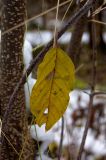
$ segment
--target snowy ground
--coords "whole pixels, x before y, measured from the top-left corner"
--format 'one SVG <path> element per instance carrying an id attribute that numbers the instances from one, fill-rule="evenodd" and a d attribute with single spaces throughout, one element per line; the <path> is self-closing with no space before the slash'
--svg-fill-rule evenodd
<path id="1" fill-rule="evenodd" d="M 86 94 L 82 92 L 75 90 L 70 95 L 70 100 L 69 105 L 64 115 L 65 122 L 64 135 L 63 142 L 63 146 L 67 146 L 72 143 L 76 143 L 79 147 L 80 144 L 84 129 L 84 127 L 76 127 L 74 128 L 72 124 L 72 120 L 71 116 L 74 110 L 79 106 L 78 102 L 78 98 L 80 94 L 81 95 L 81 99 L 80 103 L 83 107 L 87 107 L 87 106 L 89 102 L 89 96 Z M 43 141 L 45 145 L 41 148 L 43 154 L 45 149 L 46 150 L 48 144 L 55 141 L 59 146 L 60 141 L 61 127 L 61 120 L 59 120 L 54 126 L 51 130 L 46 133 L 45 130 L 45 126 L 39 127 L 36 124 L 36 128 L 38 137 L 36 137 L 35 128 L 35 126 L 32 126 L 30 132 L 33 138 L 36 139 Z M 86 141 L 85 148 L 85 149 L 93 153 L 95 157 L 100 157 L 98 156 L 105 155 L 106 153 L 106 140 L 104 136 L 102 135 L 96 139 L 94 133 L 90 128 L 88 134 Z M 106 99 L 104 100 L 105 106 L 105 111 L 106 109 Z M 84 121 L 83 126 L 84 126 L 86 119 L 84 119 Z M 96 99 L 95 98 L 94 104 L 96 103 Z M 68 129 L 70 129 L 70 132 L 68 132 Z M 92 160 L 94 159 L 90 159 L 88 160 Z M 103 99 L 100 100 L 103 101 Z M 106 122 L 106 119 L 105 120 Z"/>

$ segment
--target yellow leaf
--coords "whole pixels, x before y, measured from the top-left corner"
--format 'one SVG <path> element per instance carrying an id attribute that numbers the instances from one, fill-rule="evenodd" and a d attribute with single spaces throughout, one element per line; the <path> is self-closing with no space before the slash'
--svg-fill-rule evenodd
<path id="1" fill-rule="evenodd" d="M 39 65 L 37 75 L 37 81 L 32 90 L 31 96 L 30 99 L 30 105 L 32 114 L 36 117 L 36 124 L 38 124 L 40 126 L 45 123 L 46 123 L 46 130 L 48 130 L 61 118 L 65 111 L 67 107 L 69 100 L 69 92 L 73 89 L 74 85 L 75 77 L 75 70 L 74 65 L 71 60 L 68 56 L 62 49 L 58 48 L 51 48 L 46 54 L 42 63 Z"/>

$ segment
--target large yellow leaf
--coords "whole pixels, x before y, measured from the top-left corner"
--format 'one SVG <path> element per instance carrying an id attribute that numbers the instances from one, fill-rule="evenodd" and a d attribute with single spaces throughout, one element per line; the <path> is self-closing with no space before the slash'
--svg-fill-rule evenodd
<path id="1" fill-rule="evenodd" d="M 51 48 L 46 54 L 42 63 L 39 65 L 37 75 L 37 81 L 32 90 L 31 96 L 30 99 L 30 105 L 32 114 L 36 117 L 36 124 L 38 124 L 40 126 L 45 123 L 46 123 L 46 130 L 48 130 L 61 118 L 64 113 L 67 107 L 69 100 L 69 92 L 73 89 L 74 85 L 75 77 L 74 72 L 75 74 L 75 69 L 73 64 L 71 60 L 68 56 L 62 49 L 58 48 Z"/>

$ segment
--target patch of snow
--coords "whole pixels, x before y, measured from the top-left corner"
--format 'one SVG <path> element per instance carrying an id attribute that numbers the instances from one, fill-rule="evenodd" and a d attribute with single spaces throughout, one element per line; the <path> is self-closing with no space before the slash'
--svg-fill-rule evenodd
<path id="1" fill-rule="evenodd" d="M 86 94 L 89 93 L 89 90 L 85 90 L 87 93 L 84 93 L 83 91 L 75 90 L 71 92 L 70 95 L 70 101 L 69 102 L 72 107 L 74 110 L 78 108 L 78 105 L 82 105 L 80 106 L 85 107 L 88 105 L 89 101 L 89 96 L 90 95 Z M 81 99 L 79 103 L 78 99 L 80 95 L 80 99 Z"/>
<path id="2" fill-rule="evenodd" d="M 100 138 L 96 139 L 97 138 L 94 138 L 93 132 L 92 132 L 89 130 L 85 145 L 85 149 L 91 151 L 94 155 L 98 156 L 105 155 L 106 153 L 106 142 L 101 141 Z"/>
<path id="3" fill-rule="evenodd" d="M 40 141 L 47 141 L 52 142 L 54 139 L 54 135 L 52 131 L 53 130 L 49 130 L 47 133 L 45 130 L 45 125 L 43 125 L 40 127 L 37 125 L 32 125 L 30 129 L 30 132 L 33 139 Z"/>
<path id="4" fill-rule="evenodd" d="M 87 106 L 89 102 L 89 98 L 88 94 L 85 93 L 80 91 L 80 92 L 76 90 L 70 93 L 70 102 L 68 107 L 64 115 L 64 123 L 63 146 L 66 146 L 72 143 L 74 143 L 78 145 L 79 146 L 81 142 L 82 137 L 84 130 L 84 128 L 86 120 L 84 119 L 83 123 L 83 127 L 77 127 L 73 128 L 72 124 L 72 120 L 71 115 L 73 110 L 77 109 L 78 106 L 77 101 L 78 103 L 78 98 L 79 94 L 81 97 L 81 101 L 84 101 L 84 103 L 81 102 L 82 105 L 83 103 L 83 107 Z M 61 118 L 52 128 L 52 129 L 47 132 L 45 132 L 45 125 L 39 127 L 36 125 L 36 127 L 38 138 L 39 141 L 43 141 L 44 145 L 45 144 L 46 141 L 46 145 L 43 146 L 43 145 L 41 146 L 42 152 L 43 154 L 50 142 L 56 142 L 58 146 L 60 144 L 61 130 Z M 105 150 L 106 148 L 104 140 L 104 137 L 100 137 L 97 139 L 95 139 L 95 136 L 91 130 L 89 128 L 89 130 L 85 146 L 85 149 L 90 151 L 94 153 L 93 154 L 98 156 L 99 155 L 104 155 L 106 152 Z M 37 139 L 34 127 L 35 127 L 34 125 L 33 125 L 30 130 L 31 136 L 35 139 Z M 89 90 L 85 91 L 89 93 Z M 69 131 L 70 129 L 70 133 Z"/>
<path id="5" fill-rule="evenodd" d="M 47 31 L 42 31 L 38 32 L 27 32 L 25 38 L 27 40 L 33 45 L 46 44 L 50 41 L 52 37 L 52 33 Z"/>
<path id="6" fill-rule="evenodd" d="M 37 32 L 33 31 L 35 32 L 27 32 L 25 37 L 27 41 L 28 40 L 32 45 L 44 44 L 44 45 L 48 43 L 52 38 L 53 37 L 53 33 L 49 31 L 43 31 Z M 59 42 L 62 44 L 66 44 L 69 43 L 70 39 L 72 35 L 72 33 L 71 32 L 68 32 L 64 33 L 60 39 L 59 38 Z M 89 33 L 85 32 L 82 37 L 82 43 L 88 43 L 90 40 Z"/>
<path id="7" fill-rule="evenodd" d="M 25 96 L 25 98 L 26 108 L 28 112 L 30 109 L 30 94 L 35 83 L 36 83 L 36 79 L 32 78 L 32 73 L 29 73 L 31 74 L 27 77 L 27 81 L 24 86 Z M 24 41 L 23 50 L 23 58 L 25 70 L 28 68 L 33 58 L 32 55 L 32 47 L 29 41 L 27 40 Z"/>
<path id="8" fill-rule="evenodd" d="M 65 32 L 59 40 L 60 43 L 65 44 L 69 43 L 70 40 L 72 36 L 72 33 L 70 32 Z M 90 38 L 89 33 L 85 32 L 82 37 L 82 43 L 88 44 L 90 40 Z"/>
<path id="9" fill-rule="evenodd" d="M 40 158 L 40 156 L 34 159 L 37 160 L 41 160 L 42 157 L 42 160 L 52 160 L 52 159 L 48 157 L 44 154 L 42 154 Z"/>
<path id="10" fill-rule="evenodd" d="M 62 27 L 63 23 L 59 20 L 57 20 L 57 25 L 56 25 L 56 20 L 54 19 L 52 19 L 48 21 L 47 26 L 49 28 L 54 29 L 55 26 L 55 24 L 57 28 L 60 29 Z"/>
<path id="11" fill-rule="evenodd" d="M 88 44 L 90 41 L 90 37 L 89 33 L 85 32 L 86 33 L 83 33 L 82 39 L 82 43 Z"/>
<path id="12" fill-rule="evenodd" d="M 72 36 L 72 33 L 70 32 L 66 32 L 66 34 L 65 32 L 59 40 L 60 43 L 65 44 L 69 43 L 70 40 Z"/>
<path id="13" fill-rule="evenodd" d="M 27 81 L 24 86 L 25 98 L 26 109 L 29 113 L 30 107 L 30 95 L 33 87 L 36 82 L 36 79 L 32 78 L 30 75 L 27 79 Z"/>
<path id="14" fill-rule="evenodd" d="M 31 43 L 27 40 L 24 41 L 23 50 L 23 59 L 25 68 L 26 70 L 29 66 L 33 58 L 32 53 L 32 47 Z"/>

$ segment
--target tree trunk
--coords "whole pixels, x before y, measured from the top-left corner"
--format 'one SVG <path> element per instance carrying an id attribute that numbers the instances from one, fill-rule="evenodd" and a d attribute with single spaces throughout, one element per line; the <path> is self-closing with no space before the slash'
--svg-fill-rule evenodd
<path id="1" fill-rule="evenodd" d="M 1 146 L 0 147 L 1 150 L 0 157 L 1 160 L 15 160 L 19 159 L 19 156 L 24 142 L 26 134 L 28 140 L 29 135 L 27 134 L 28 132 L 27 120 L 26 115 L 25 109 L 24 88 L 21 88 L 21 89 L 13 104 L 14 105 L 14 109 L 8 113 L 8 117 L 4 117 L 10 97 L 23 72 L 22 51 L 24 32 L 25 30 L 25 26 L 22 26 L 7 33 L 3 34 L 4 32 L 13 27 L 17 25 L 25 20 L 25 0 L 3 0 L 3 7 L 1 23 L 2 35 L 1 40 L 0 71 L 1 69 L 0 82 L 0 90 L 1 112 L 1 117 L 3 121 L 2 128 Z M 30 157 L 33 155 L 31 151 L 32 146 L 31 148 L 27 143 L 24 148 L 23 160 L 26 159 L 31 160 L 35 158 Z M 24 150 L 28 150 L 26 154 Z M 26 158 L 27 154 L 28 155 L 30 156 Z M 27 145 L 27 149 L 26 148 Z"/>
<path id="2" fill-rule="evenodd" d="M 96 44 L 99 49 L 103 50 L 102 54 L 103 53 L 106 53 L 105 50 L 106 50 L 106 46 L 104 41 L 103 38 L 103 34 L 104 26 L 101 26 L 101 24 L 96 24 L 96 34 L 98 38 L 96 40 Z M 90 46 L 91 48 L 93 43 L 92 30 L 92 23 L 89 23 L 88 28 L 89 26 L 90 38 Z M 101 12 L 95 16 L 95 19 L 101 21 L 103 21 L 102 17 L 103 19 L 103 12 Z M 104 1 L 105 0 L 100 0 L 96 3 L 95 7 L 96 9 L 102 5 Z"/>
<path id="3" fill-rule="evenodd" d="M 79 60 L 81 49 L 81 41 L 84 30 L 87 22 L 87 16 L 84 15 L 74 26 L 74 28 L 71 39 L 69 43 L 68 50 L 67 49 L 68 54 L 72 59 L 75 65 L 78 66 Z M 84 4 L 80 4 L 77 9 L 83 5 Z"/>

